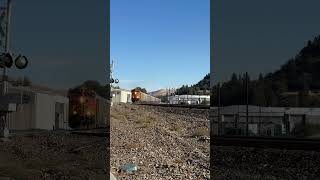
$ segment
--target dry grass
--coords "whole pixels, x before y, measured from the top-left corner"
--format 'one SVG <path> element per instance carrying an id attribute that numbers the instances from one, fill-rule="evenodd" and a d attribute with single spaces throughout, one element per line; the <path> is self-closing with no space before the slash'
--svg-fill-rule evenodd
<path id="1" fill-rule="evenodd" d="M 177 164 L 182 164 L 184 162 L 180 159 L 176 158 L 176 160 L 175 158 L 173 162 Z"/>
<path id="2" fill-rule="evenodd" d="M 199 127 L 195 129 L 192 135 L 194 137 L 209 136 L 209 132 L 207 127 Z"/>
<path id="3" fill-rule="evenodd" d="M 152 121 L 148 118 L 143 116 L 141 117 L 137 117 L 136 119 L 136 123 L 139 124 L 150 124 Z"/>
<path id="4" fill-rule="evenodd" d="M 131 149 L 137 149 L 142 148 L 142 145 L 139 143 L 129 142 L 131 143 L 127 143 L 125 146 L 126 148 Z"/>
<path id="5" fill-rule="evenodd" d="M 179 132 L 183 129 L 177 124 L 173 124 L 169 129 L 170 131 L 174 131 Z"/>
<path id="6" fill-rule="evenodd" d="M 116 106 L 112 107 L 110 114 L 110 115 L 112 119 L 123 120 L 127 120 L 131 117 L 131 113 L 129 109 L 124 109 L 126 108 L 120 109 L 119 105 L 114 105 Z"/>
<path id="7" fill-rule="evenodd" d="M 135 116 L 136 122 L 137 125 L 138 123 L 139 127 L 144 128 L 148 127 L 156 122 L 157 122 L 157 118 L 151 115 L 142 115 L 138 116 Z"/>
<path id="8" fill-rule="evenodd" d="M 127 118 L 125 115 L 116 113 L 115 112 L 111 112 L 110 117 L 111 115 L 111 119 L 122 120 L 122 119 L 126 120 Z"/>

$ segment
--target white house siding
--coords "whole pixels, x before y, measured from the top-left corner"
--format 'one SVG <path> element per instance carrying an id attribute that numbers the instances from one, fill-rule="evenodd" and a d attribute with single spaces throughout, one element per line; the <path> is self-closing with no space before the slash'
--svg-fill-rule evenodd
<path id="1" fill-rule="evenodd" d="M 67 122 L 68 116 L 68 98 L 64 97 L 54 96 L 47 94 L 37 93 L 36 96 L 35 101 L 35 105 L 36 109 L 35 116 L 36 121 L 35 124 L 36 129 L 45 129 L 49 130 L 55 128 L 55 129 L 60 128 L 65 130 L 68 126 Z M 64 111 L 63 118 L 60 119 L 57 127 L 55 123 L 56 103 L 63 103 L 64 105 Z"/>
<path id="2" fill-rule="evenodd" d="M 17 106 L 17 111 L 10 114 L 9 115 L 9 129 L 14 130 L 20 130 L 31 129 L 33 128 L 35 123 L 34 120 L 34 104 L 26 104 L 22 105 L 20 104 L 18 105 Z"/>
<path id="3" fill-rule="evenodd" d="M 30 96 L 31 97 L 30 102 L 29 102 L 26 104 L 17 104 L 17 111 L 9 114 L 9 119 L 8 121 L 9 129 L 14 130 L 20 130 L 31 129 L 35 127 L 35 106 L 34 101 L 35 103 L 35 97 L 34 93 L 28 92 L 24 92 L 24 94 L 26 94 Z M 10 92 L 14 92 L 16 91 L 12 91 Z"/>
<path id="4" fill-rule="evenodd" d="M 36 97 L 35 101 L 36 111 L 36 122 L 35 127 L 38 129 L 53 129 L 54 124 L 54 120 L 55 114 L 54 116 L 55 109 L 55 105 L 52 100 L 50 96 L 46 94 L 37 94 Z"/>
<path id="5" fill-rule="evenodd" d="M 204 95 L 177 95 L 173 96 L 169 96 L 169 100 L 170 104 L 177 104 L 181 103 L 194 104 L 200 104 L 204 102 L 210 103 L 210 96 Z"/>
<path id="6" fill-rule="evenodd" d="M 120 90 L 116 89 L 118 90 L 113 90 L 112 93 L 113 94 L 112 98 L 112 102 L 115 103 L 130 103 L 131 101 L 131 92 L 126 90 L 122 90 L 122 89 Z"/>

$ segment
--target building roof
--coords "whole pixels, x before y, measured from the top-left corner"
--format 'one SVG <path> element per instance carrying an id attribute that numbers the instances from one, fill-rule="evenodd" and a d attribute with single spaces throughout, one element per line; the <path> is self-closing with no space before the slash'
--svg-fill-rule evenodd
<path id="1" fill-rule="evenodd" d="M 210 98 L 210 96 L 208 95 L 176 95 L 172 96 L 168 96 L 171 97 L 169 98 L 176 97 L 179 98 L 177 97 L 182 98 L 191 98 L 189 99 L 196 98 Z"/>
<path id="2" fill-rule="evenodd" d="M 14 86 L 9 84 L 9 93 L 11 89 L 12 90 L 16 90 L 21 91 L 21 90 L 29 92 L 38 93 L 53 95 L 67 97 L 67 91 L 58 90 L 47 88 L 49 87 L 35 86 Z"/>
<path id="3" fill-rule="evenodd" d="M 121 89 L 119 89 L 111 88 L 111 91 L 121 91 L 130 92 L 131 94 L 131 91 L 129 90 L 119 88 Z"/>

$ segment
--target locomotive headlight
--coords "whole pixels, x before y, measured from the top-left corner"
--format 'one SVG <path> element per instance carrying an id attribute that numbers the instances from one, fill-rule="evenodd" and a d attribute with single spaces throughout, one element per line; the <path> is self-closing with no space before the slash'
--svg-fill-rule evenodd
<path id="1" fill-rule="evenodd" d="M 85 100 L 83 96 L 81 96 L 79 100 L 81 104 L 82 103 L 83 104 Z"/>

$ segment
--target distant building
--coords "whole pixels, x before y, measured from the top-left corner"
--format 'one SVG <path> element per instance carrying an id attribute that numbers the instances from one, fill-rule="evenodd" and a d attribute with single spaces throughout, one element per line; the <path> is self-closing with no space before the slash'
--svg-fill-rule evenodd
<path id="1" fill-rule="evenodd" d="M 320 108 L 297 108 L 275 107 L 265 107 L 253 106 L 249 105 L 248 108 L 248 136 L 300 136 L 304 137 L 305 135 L 312 136 L 311 133 L 315 135 L 320 133 L 320 129 L 315 130 L 320 124 Z M 246 105 L 233 105 L 235 106 L 230 106 L 218 108 L 216 107 L 211 107 L 210 116 L 212 134 L 216 135 L 246 135 L 247 117 Z M 306 131 L 306 127 L 311 128 L 310 132 Z"/>
<path id="2" fill-rule="evenodd" d="M 56 91 L 51 90 L 42 90 L 31 87 L 27 87 L 9 86 L 7 95 L 10 96 L 10 101 L 14 101 L 16 105 L 16 111 L 9 114 L 8 117 L 8 124 L 9 130 L 21 130 L 40 129 L 44 130 L 63 129 L 69 129 L 68 120 L 69 100 L 66 95 Z"/>
<path id="3" fill-rule="evenodd" d="M 132 103 L 131 98 L 131 91 L 123 89 L 111 89 L 112 101 L 112 103 Z"/>
<path id="4" fill-rule="evenodd" d="M 210 96 L 208 95 L 175 95 L 173 96 L 169 96 L 169 103 L 172 104 L 205 104 L 209 105 L 210 103 Z"/>

